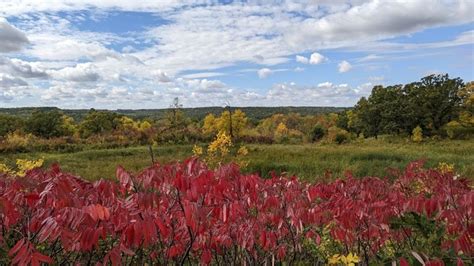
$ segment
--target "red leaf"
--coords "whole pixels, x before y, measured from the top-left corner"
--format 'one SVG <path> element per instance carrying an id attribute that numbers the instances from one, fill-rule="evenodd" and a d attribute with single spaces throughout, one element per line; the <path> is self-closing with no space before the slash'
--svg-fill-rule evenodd
<path id="1" fill-rule="evenodd" d="M 36 253 L 33 253 L 32 258 L 33 260 L 37 260 L 37 261 L 49 264 L 52 264 L 53 262 L 53 260 L 48 256 L 42 254 L 38 252 L 34 252 Z"/>
<path id="2" fill-rule="evenodd" d="M 20 249 L 21 248 L 22 248 L 25 242 L 25 239 L 23 238 L 18 241 L 17 242 L 10 250 L 8 254 L 10 257 L 14 257 L 12 256 L 17 253 Z"/>
<path id="3" fill-rule="evenodd" d="M 212 260 L 212 256 L 211 252 L 207 249 L 206 249 L 202 252 L 201 261 L 202 263 L 208 265 Z"/>
<path id="4" fill-rule="evenodd" d="M 408 261 L 404 258 L 400 258 L 400 266 L 409 266 L 409 265 Z"/>
<path id="5" fill-rule="evenodd" d="M 118 166 L 116 172 L 116 176 L 120 183 L 120 184 L 125 191 L 130 191 L 133 186 L 133 182 L 131 176 L 122 166 Z"/>

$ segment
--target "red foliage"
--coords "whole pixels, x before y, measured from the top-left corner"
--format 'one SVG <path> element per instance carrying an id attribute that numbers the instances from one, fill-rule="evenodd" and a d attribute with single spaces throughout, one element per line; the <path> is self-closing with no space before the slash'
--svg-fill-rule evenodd
<path id="1" fill-rule="evenodd" d="M 387 241 L 402 243 L 410 236 L 405 230 L 390 228 L 390 220 L 409 212 L 421 213 L 445 226 L 448 237 L 441 248 L 473 256 L 473 229 L 474 193 L 465 179 L 454 178 L 453 174 L 423 169 L 419 162 L 411 163 L 395 182 L 371 177 L 356 179 L 351 177 L 325 184 L 308 184 L 293 178 L 278 177 L 263 179 L 256 175 L 242 175 L 236 165 L 226 165 L 212 171 L 194 158 L 181 163 L 151 166 L 134 177 L 119 166 L 117 170 L 118 182 L 102 180 L 92 183 L 60 171 L 57 165 L 48 171 L 32 170 L 24 178 L 4 176 L 0 178 L 0 247 L 7 251 L 12 263 L 17 265 L 49 263 L 68 264 L 77 261 L 119 265 L 125 260 L 138 264 L 146 262 L 171 263 L 183 263 L 188 260 L 208 264 L 212 261 L 224 263 L 229 257 L 235 261 L 260 262 L 269 258 L 290 261 L 303 258 L 308 254 L 303 248 L 303 240 L 312 239 L 317 246 L 322 241 L 319 232 L 327 225 L 331 225 L 331 236 L 350 250 L 359 250 L 367 258 L 374 256 Z M 438 265 L 443 262 L 433 258 L 429 265 Z M 400 258 L 400 265 L 408 265 L 407 259 Z"/>

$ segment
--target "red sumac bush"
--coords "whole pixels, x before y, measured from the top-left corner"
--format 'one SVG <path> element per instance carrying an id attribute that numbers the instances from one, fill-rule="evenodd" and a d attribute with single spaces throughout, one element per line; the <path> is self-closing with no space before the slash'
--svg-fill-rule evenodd
<path id="1" fill-rule="evenodd" d="M 421 259 L 428 263 L 465 263 L 473 254 L 473 223 L 474 193 L 468 181 L 450 173 L 424 169 L 420 162 L 412 163 L 392 181 L 376 177 L 355 178 L 351 176 L 329 183 L 313 184 L 300 181 L 295 177 L 274 176 L 270 179 L 263 179 L 256 175 L 241 173 L 236 165 L 225 165 L 212 170 L 194 157 L 181 163 L 151 166 L 135 176 L 118 167 L 116 176 L 118 182 L 103 180 L 91 182 L 61 171 L 57 165 L 48 170 L 36 169 L 28 172 L 25 177 L 0 175 L 0 264 L 39 265 L 44 263 L 93 265 L 152 264 L 231 264 L 236 263 L 259 264 L 273 261 L 326 263 L 330 255 L 354 253 L 359 255 L 362 265 L 372 262 L 387 263 L 394 261 L 406 264 Z"/>

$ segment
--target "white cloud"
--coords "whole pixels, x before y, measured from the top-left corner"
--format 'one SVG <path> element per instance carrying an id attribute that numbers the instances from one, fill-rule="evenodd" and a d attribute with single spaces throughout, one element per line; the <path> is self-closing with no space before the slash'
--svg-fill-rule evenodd
<path id="1" fill-rule="evenodd" d="M 274 72 L 271 69 L 267 68 L 262 68 L 257 71 L 258 76 L 260 79 L 264 79 L 271 75 Z"/>
<path id="2" fill-rule="evenodd" d="M 383 57 L 379 55 L 375 54 L 370 54 L 357 60 L 357 62 L 365 62 L 377 60 L 382 59 Z"/>
<path id="3" fill-rule="evenodd" d="M 303 49 L 311 49 L 315 47 L 324 48 L 330 47 L 335 48 L 350 45 L 360 45 L 361 43 L 391 38 L 396 36 L 413 33 L 427 28 L 445 25 L 452 25 L 473 22 L 472 10 L 474 10 L 474 1 L 459 0 L 455 1 L 443 0 L 439 1 L 423 0 L 413 1 L 409 0 L 393 1 L 378 1 L 374 0 L 356 3 L 345 9 L 320 17 L 310 17 L 287 28 L 284 35 L 287 43 L 296 48 Z"/>
<path id="4" fill-rule="evenodd" d="M 330 82 L 326 82 L 311 86 L 301 86 L 294 83 L 284 83 L 276 84 L 270 89 L 261 102 L 270 105 L 282 105 L 284 106 L 295 105 L 302 106 L 300 105 L 334 106 L 348 106 L 356 103 L 361 96 L 366 96 L 367 90 L 363 89 L 359 86 L 355 88 L 352 87 L 347 84 L 334 84 Z"/>
<path id="5" fill-rule="evenodd" d="M 312 64 L 318 64 L 322 63 L 327 60 L 326 57 L 325 57 L 319 53 L 315 52 L 316 53 L 312 53 L 310 57 L 309 63 Z"/>
<path id="6" fill-rule="evenodd" d="M 68 81 L 79 82 L 97 82 L 100 78 L 97 67 L 91 63 L 81 63 L 83 64 L 78 64 L 74 67 L 68 67 L 55 71 L 50 72 L 54 77 Z"/>
<path id="7" fill-rule="evenodd" d="M 32 12 L 48 12 L 71 11 L 75 11 L 84 10 L 89 8 L 98 9 L 107 9 L 127 11 L 157 12 L 161 11 L 170 10 L 173 8 L 181 7 L 189 4 L 188 2 L 179 0 L 142 1 L 114 0 L 103 0 L 99 1 L 93 0 L 59 0 L 49 1 L 27 0 L 23 0 L 20 2 L 13 0 L 2 0 L 2 9 L 0 10 L 0 14 L 9 15 L 19 15 Z"/>
<path id="8" fill-rule="evenodd" d="M 0 73 L 0 88 L 7 88 L 21 86 L 27 86 L 28 84 L 27 82 L 20 78 L 9 75 L 8 74 Z"/>
<path id="9" fill-rule="evenodd" d="M 303 56 L 297 55 L 296 56 L 296 61 L 300 63 L 306 64 L 309 63 L 309 59 Z"/>
<path id="10" fill-rule="evenodd" d="M 472 31 L 466 31 L 453 40 L 434 43 L 392 43 L 386 39 L 413 33 L 429 28 L 464 23 L 473 21 L 470 10 L 474 7 L 473 1 L 455 0 L 382 1 L 346 0 L 332 1 L 328 0 L 296 2 L 285 1 L 280 5 L 267 5 L 265 1 L 219 5 L 196 5 L 179 1 L 141 1 L 110 0 L 98 1 L 86 0 L 76 1 L 68 0 L 42 1 L 31 0 L 17 1 L 3 0 L 0 13 L 7 17 L 15 17 L 14 24 L 17 29 L 4 20 L 0 21 L 0 27 L 12 28 L 23 35 L 22 45 L 29 43 L 21 52 L 0 60 L 0 72 L 48 91 L 51 103 L 66 104 L 56 99 L 79 99 L 79 105 L 74 107 L 97 104 L 114 107 L 112 100 L 141 108 L 144 101 L 157 108 L 152 101 L 177 95 L 190 105 L 206 105 L 219 103 L 229 99 L 237 103 L 259 98 L 253 103 L 275 105 L 281 104 L 262 88 L 247 89 L 245 84 L 240 83 L 238 88 L 218 80 L 207 80 L 223 74 L 234 77 L 247 74 L 226 67 L 249 62 L 252 76 L 256 72 L 261 79 L 279 71 L 303 71 L 300 67 L 279 66 L 293 59 L 302 64 L 321 64 L 328 59 L 317 52 L 308 57 L 302 56 L 313 50 L 324 54 L 327 49 L 346 49 L 350 51 L 368 51 L 368 57 L 353 61 L 358 63 L 390 58 L 387 53 L 412 51 L 473 44 Z M 147 25 L 142 31 L 123 33 L 94 32 L 94 28 L 83 30 L 76 24 L 83 20 L 94 20 L 105 24 L 110 10 L 146 11 L 167 22 L 163 24 Z M 295 86 L 289 83 L 285 87 L 305 92 L 299 97 L 308 97 L 307 102 L 320 103 L 310 95 L 324 88 Z M 344 84 L 327 86 L 326 90 L 344 91 Z M 338 67 L 341 72 L 351 70 L 350 62 Z M 2 94 L 13 98 L 12 88 Z M 343 97 L 357 97 L 346 93 L 336 103 L 341 103 Z M 296 97 L 287 102 L 298 103 Z M 66 11 L 65 15 L 54 13 L 58 11 Z M 100 99 L 105 95 L 110 100 Z"/>
<path id="11" fill-rule="evenodd" d="M 25 34 L 13 26 L 9 24 L 5 18 L 0 17 L 0 53 L 3 53 L 19 51 L 21 50 L 23 46 L 29 43 L 28 39 Z"/>
<path id="12" fill-rule="evenodd" d="M 198 72 L 200 73 L 195 73 L 183 75 L 181 77 L 189 79 L 204 78 L 206 78 L 215 77 L 227 75 L 225 73 L 221 72 Z"/>
<path id="13" fill-rule="evenodd" d="M 331 88 L 333 85 L 333 83 L 329 82 L 323 82 L 325 83 L 320 83 L 316 86 L 319 88 Z"/>
<path id="14" fill-rule="evenodd" d="M 340 73 L 344 73 L 347 72 L 352 69 L 352 66 L 348 61 L 344 60 L 338 64 L 338 70 Z"/>
<path id="15" fill-rule="evenodd" d="M 12 76 L 4 73 L 0 73 L 0 102 L 9 102 L 15 99 L 30 95 L 28 84 L 26 81 L 21 78 Z"/>
<path id="16" fill-rule="evenodd" d="M 164 83 L 172 82 L 171 81 L 171 79 L 167 73 L 161 70 L 157 70 L 155 73 L 155 75 L 158 81 Z"/>
<path id="17" fill-rule="evenodd" d="M 0 70 L 11 74 L 12 75 L 19 76 L 25 78 L 48 78 L 48 74 L 43 67 L 40 62 L 29 62 L 14 58 L 13 59 L 5 58 L 0 57 Z"/>

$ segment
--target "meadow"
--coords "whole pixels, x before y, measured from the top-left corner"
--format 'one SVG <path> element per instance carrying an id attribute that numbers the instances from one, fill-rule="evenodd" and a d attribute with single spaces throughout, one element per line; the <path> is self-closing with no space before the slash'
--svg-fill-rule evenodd
<path id="1" fill-rule="evenodd" d="M 367 176 L 386 176 L 389 168 L 402 169 L 410 162 L 417 160 L 426 160 L 426 167 L 435 167 L 441 162 L 453 164 L 458 173 L 471 179 L 474 177 L 474 142 L 466 140 L 427 140 L 422 143 L 415 143 L 401 139 L 382 138 L 372 139 L 343 144 L 275 144 L 271 145 L 259 144 L 250 144 L 246 145 L 249 151 L 248 157 L 249 164 L 243 171 L 247 173 L 257 173 L 265 177 L 272 171 L 289 175 L 295 175 L 302 179 L 309 181 L 316 181 L 330 174 L 332 179 L 343 176 L 346 171 L 352 172 L 354 176 L 360 177 Z M 16 159 L 33 159 L 44 158 L 46 166 L 58 161 L 63 170 L 90 180 L 97 180 L 101 178 L 109 179 L 114 178 L 117 165 L 121 165 L 133 173 L 151 165 L 151 159 L 147 145 L 133 147 L 110 149 L 86 149 L 82 151 L 68 153 L 46 152 L 13 153 L 0 155 L 0 163 L 13 165 Z M 160 145 L 153 148 L 155 160 L 161 163 L 166 163 L 191 157 L 193 145 Z"/>

